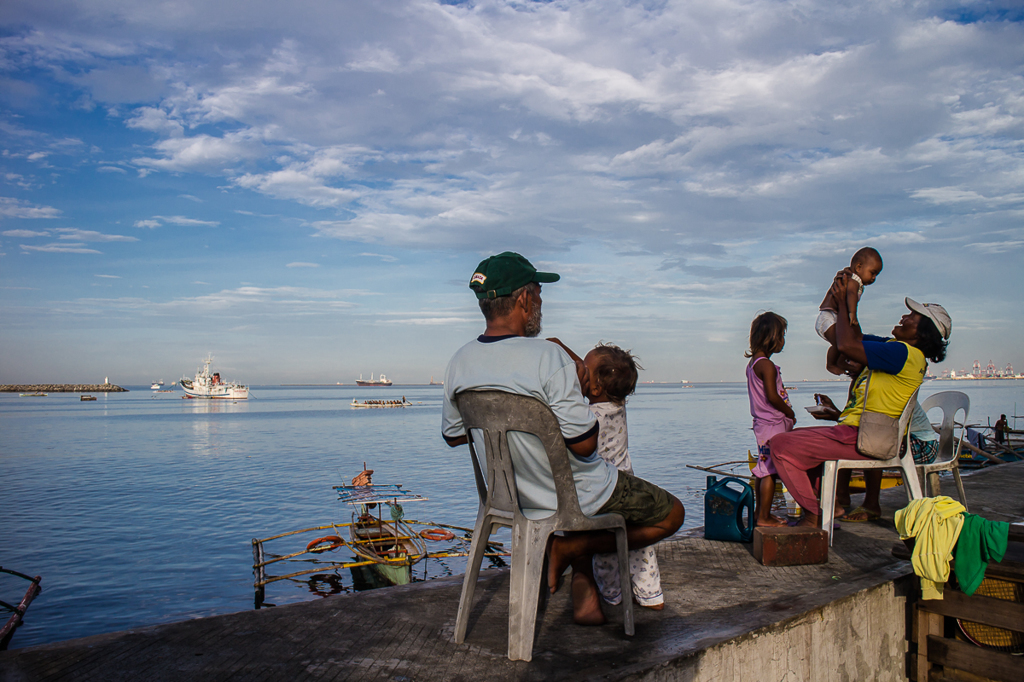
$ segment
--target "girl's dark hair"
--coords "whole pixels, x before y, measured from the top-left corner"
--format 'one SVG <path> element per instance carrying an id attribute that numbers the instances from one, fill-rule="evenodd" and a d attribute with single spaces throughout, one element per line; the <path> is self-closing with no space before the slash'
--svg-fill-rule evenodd
<path id="1" fill-rule="evenodd" d="M 930 360 L 935 363 L 941 362 L 945 359 L 948 342 L 943 339 L 941 334 L 932 320 L 922 315 L 917 328 L 917 340 L 916 347 Z"/>
<path id="2" fill-rule="evenodd" d="M 638 370 L 644 369 L 639 364 L 636 357 L 630 351 L 622 349 L 614 345 L 601 343 L 592 350 L 603 360 L 595 371 L 595 378 L 612 402 L 619 405 L 624 404 L 626 397 L 634 392 L 638 378 Z"/>
<path id="3" fill-rule="evenodd" d="M 743 357 L 751 357 L 760 351 L 768 355 L 780 352 L 784 346 L 785 340 L 785 335 L 788 325 L 787 319 L 773 312 L 764 312 L 755 317 L 751 325 L 749 341 L 749 349 Z"/>

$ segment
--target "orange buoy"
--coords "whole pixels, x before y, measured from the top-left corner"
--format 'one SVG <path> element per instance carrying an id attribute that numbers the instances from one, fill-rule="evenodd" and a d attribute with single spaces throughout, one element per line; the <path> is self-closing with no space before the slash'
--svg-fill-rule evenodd
<path id="1" fill-rule="evenodd" d="M 334 535 L 330 535 L 315 539 L 306 546 L 306 551 L 314 550 L 316 546 L 326 542 L 333 542 L 329 547 L 321 547 L 317 548 L 317 551 L 333 550 L 345 544 L 343 539 L 341 537 Z"/>
<path id="2" fill-rule="evenodd" d="M 448 541 L 454 539 L 455 535 L 450 531 L 438 528 L 420 531 L 420 536 L 425 539 L 435 541 Z"/>

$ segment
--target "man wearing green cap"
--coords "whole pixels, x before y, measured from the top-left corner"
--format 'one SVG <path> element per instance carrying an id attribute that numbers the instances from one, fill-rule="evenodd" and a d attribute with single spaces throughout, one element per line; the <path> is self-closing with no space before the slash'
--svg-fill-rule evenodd
<path id="1" fill-rule="evenodd" d="M 451 447 L 467 443 L 467 434 L 453 397 L 462 390 L 498 390 L 534 397 L 549 406 L 557 418 L 568 450 L 573 454 L 570 463 L 582 512 L 588 515 L 616 512 L 626 517 L 630 549 L 645 547 L 673 534 L 684 522 L 683 506 L 674 496 L 645 481 L 621 472 L 596 454 L 598 424 L 583 398 L 580 386 L 588 381 L 585 365 L 575 362 L 560 346 L 537 337 L 541 329 L 541 284 L 559 281 L 558 274 L 538 271 L 525 257 L 508 251 L 482 260 L 469 281 L 486 321 L 485 333 L 456 351 L 445 373 L 442 436 Z M 548 582 L 553 592 L 564 569 L 573 566 L 572 591 L 575 621 L 580 624 L 601 624 L 605 622 L 591 568 L 592 554 L 615 552 L 614 536 L 604 531 L 553 537 L 550 547 Z M 555 511 L 557 503 L 553 480 L 545 448 L 535 436 L 513 432 L 508 435 L 521 507 Z"/>

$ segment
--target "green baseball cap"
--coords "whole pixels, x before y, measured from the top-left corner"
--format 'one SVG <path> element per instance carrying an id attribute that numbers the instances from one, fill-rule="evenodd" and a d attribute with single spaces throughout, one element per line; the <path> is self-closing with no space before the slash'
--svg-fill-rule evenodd
<path id="1" fill-rule="evenodd" d="M 549 283 L 559 281 L 560 275 L 553 273 L 539 272 L 526 258 L 517 253 L 507 251 L 483 260 L 476 268 L 469 285 L 474 291 L 479 299 L 495 298 L 509 295 L 514 291 L 532 282 Z"/>

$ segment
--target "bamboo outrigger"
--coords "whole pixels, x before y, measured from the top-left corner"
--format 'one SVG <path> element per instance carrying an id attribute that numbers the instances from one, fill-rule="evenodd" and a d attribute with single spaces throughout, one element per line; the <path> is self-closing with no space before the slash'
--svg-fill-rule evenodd
<path id="1" fill-rule="evenodd" d="M 12 612 L 10 616 L 0 631 L 0 650 L 6 650 L 16 628 L 21 624 L 24 615 L 33 599 L 41 592 L 40 582 L 41 576 L 31 577 L 25 574 L 0 566 L 0 571 L 30 581 L 30 585 L 20 603 L 16 606 L 0 600 L 0 608 Z"/>
<path id="2" fill-rule="evenodd" d="M 255 607 L 264 606 L 266 585 L 283 580 L 293 580 L 301 576 L 345 569 L 371 568 L 387 585 L 405 584 L 411 581 L 412 566 L 424 560 L 468 556 L 472 533 L 469 528 L 405 519 L 401 502 L 424 501 L 428 499 L 403 489 L 401 485 L 374 485 L 370 479 L 372 471 L 364 468 L 363 472 L 353 479 L 352 485 L 334 487 L 339 493 L 339 500 L 360 508 L 349 523 L 335 523 L 286 532 L 263 539 L 253 539 Z M 320 533 L 299 551 L 266 557 L 264 542 L 314 532 Z M 314 562 L 315 567 L 276 576 L 268 576 L 266 570 L 269 565 L 284 561 Z M 355 556 L 350 560 L 320 562 L 316 556 L 345 548 Z M 500 542 L 491 542 L 485 555 L 500 566 L 502 557 L 510 555 Z M 444 549 L 429 551 L 427 541 L 448 543 Z M 390 521 L 383 518 L 382 511 L 385 506 L 390 510 Z M 425 526 L 418 533 L 412 526 Z M 336 576 L 327 582 L 338 582 Z"/>

